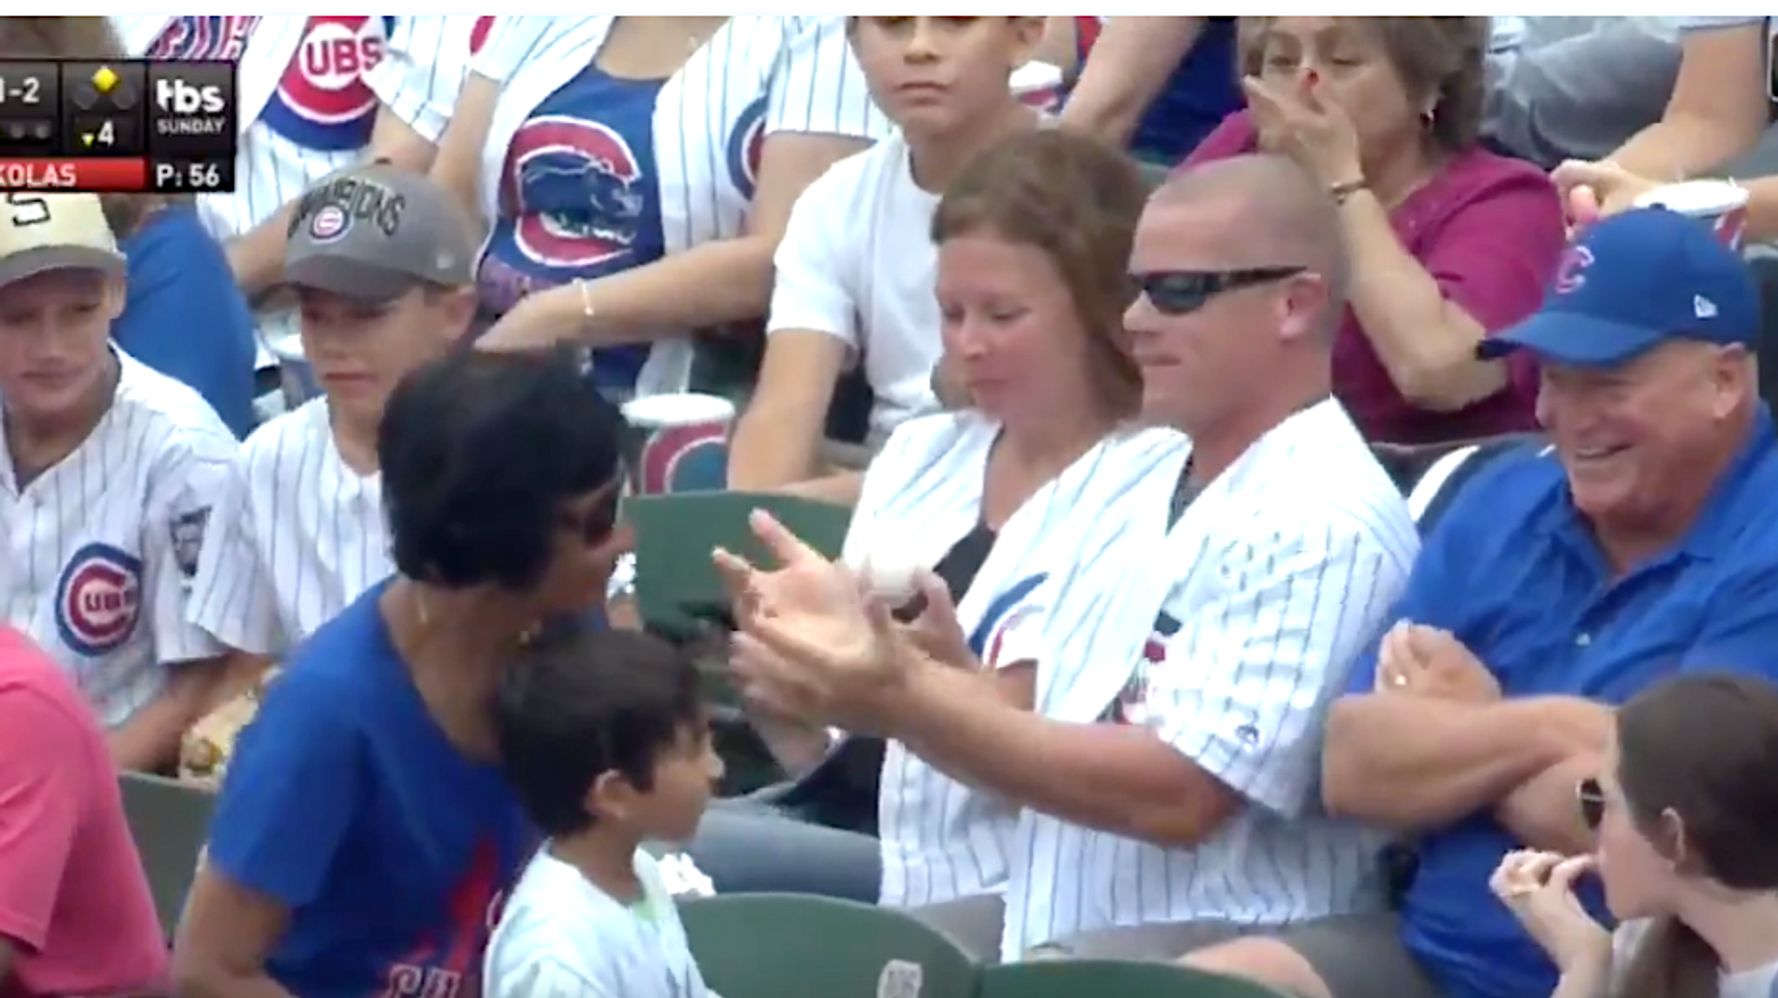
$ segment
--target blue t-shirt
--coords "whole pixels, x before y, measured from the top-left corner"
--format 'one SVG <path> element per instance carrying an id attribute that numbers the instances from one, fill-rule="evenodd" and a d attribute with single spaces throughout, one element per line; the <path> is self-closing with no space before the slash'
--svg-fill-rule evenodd
<path id="1" fill-rule="evenodd" d="M 1577 695 L 1610 704 L 1621 703 L 1654 682 L 1683 669 L 1745 670 L 1778 680 L 1778 531 L 1771 498 L 1778 494 L 1778 456 L 1771 415 L 1762 407 L 1754 432 L 1684 539 L 1668 552 L 1616 580 L 1587 525 L 1574 508 L 1561 463 L 1538 443 L 1503 456 L 1468 483 L 1428 538 L 1393 620 L 1405 619 L 1449 630 L 1497 675 L 1504 696 Z M 1485 811 L 1420 839 L 1418 870 L 1401 910 L 1405 944 L 1452 998 L 1512 998 L 1550 994 L 1557 982 L 1553 965 L 1488 889 L 1487 881 L 1505 853 L 1522 845 Z M 1368 693 L 1373 687 L 1376 662 L 1374 642 L 1354 668 L 1349 692 Z M 1596 883 L 1582 883 L 1582 898 L 1598 917 L 1606 913 Z"/>
<path id="2" fill-rule="evenodd" d="M 1139 121 L 1131 141 L 1131 152 L 1143 160 L 1170 166 L 1187 156 L 1227 115 L 1241 108 L 1245 102 L 1238 83 L 1235 17 L 1209 17 L 1189 52 L 1179 63 Z M 1083 60 L 1091 53 L 1082 52 Z"/>
<path id="3" fill-rule="evenodd" d="M 126 308 L 113 325 L 113 338 L 124 351 L 154 369 L 184 383 L 200 393 L 237 437 L 245 437 L 257 423 L 253 407 L 255 350 L 253 317 L 221 248 L 190 208 L 170 207 L 153 214 L 119 245 L 128 258 Z"/>
<path id="4" fill-rule="evenodd" d="M 270 688 L 254 723 L 243 732 L 230 765 L 210 832 L 208 860 L 225 877 L 290 906 L 290 925 L 266 964 L 270 976 L 302 998 L 460 994 L 473 985 L 499 902 L 536 842 L 497 766 L 470 761 L 458 752 L 429 714 L 393 644 L 377 604 L 388 583 L 374 586 L 300 646 Z"/>
<path id="5" fill-rule="evenodd" d="M 655 104 L 664 80 L 621 79 L 590 65 L 539 104 L 510 140 L 498 194 L 500 209 L 477 273 L 481 305 L 487 313 L 502 314 L 525 295 L 579 278 L 594 279 L 653 262 L 665 254 L 653 122 Z M 595 350 L 595 379 L 603 386 L 632 387 L 649 352 L 645 345 L 627 345 Z"/>

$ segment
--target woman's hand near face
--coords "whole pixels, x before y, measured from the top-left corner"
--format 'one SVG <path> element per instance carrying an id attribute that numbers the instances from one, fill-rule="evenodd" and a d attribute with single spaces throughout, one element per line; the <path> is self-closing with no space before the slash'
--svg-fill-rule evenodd
<path id="1" fill-rule="evenodd" d="M 1284 89 L 1251 75 L 1242 84 L 1262 150 L 1289 157 L 1326 187 L 1364 180 L 1358 134 L 1350 115 L 1336 103 L 1319 99 L 1310 84 L 1294 90 Z"/>
<path id="2" fill-rule="evenodd" d="M 1490 879 L 1490 888 L 1551 958 L 1563 975 L 1589 975 L 1608 966 L 1611 954 L 1610 934 L 1586 912 L 1574 894 L 1574 881 L 1595 867 L 1595 858 L 1589 855 L 1566 857 L 1556 853 L 1525 850 L 1508 853 Z"/>

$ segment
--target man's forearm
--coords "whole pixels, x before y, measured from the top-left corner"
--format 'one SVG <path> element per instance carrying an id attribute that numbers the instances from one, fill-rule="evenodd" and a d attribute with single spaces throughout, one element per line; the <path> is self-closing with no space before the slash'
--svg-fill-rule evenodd
<path id="1" fill-rule="evenodd" d="M 151 701 L 138 709 L 121 725 L 110 733 L 109 742 L 114 760 L 121 771 L 157 772 L 176 759 L 182 735 L 197 719 L 222 668 L 222 658 L 166 666 L 175 671 L 164 689 Z"/>
<path id="2" fill-rule="evenodd" d="M 1066 821 L 1164 845 L 1191 846 L 1208 838 L 1236 807 L 1233 792 L 1143 726 L 1063 723 L 1017 709 L 996 693 L 990 678 L 928 661 L 916 668 L 895 711 L 893 736 L 901 739 L 915 755 L 956 779 Z"/>
<path id="3" fill-rule="evenodd" d="M 1573 855 L 1590 851 L 1594 843 L 1594 836 L 1581 819 L 1576 793 L 1578 781 L 1598 774 L 1603 759 L 1598 753 L 1583 753 L 1571 757 L 1539 773 L 1510 792 L 1494 809 L 1495 819 L 1527 847 Z"/>
<path id="4" fill-rule="evenodd" d="M 1543 700 L 1512 700 L 1481 705 L 1406 694 L 1387 693 L 1345 696 L 1330 711 L 1324 759 L 1323 794 L 1329 812 L 1411 832 L 1449 824 L 1505 798 L 1512 790 L 1567 757 L 1573 738 L 1543 722 L 1550 709 Z"/>

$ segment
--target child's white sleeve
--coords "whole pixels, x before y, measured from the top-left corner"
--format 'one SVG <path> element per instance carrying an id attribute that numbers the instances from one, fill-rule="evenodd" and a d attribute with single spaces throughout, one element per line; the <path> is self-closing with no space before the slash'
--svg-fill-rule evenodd
<path id="1" fill-rule="evenodd" d="M 585 977 L 567 964 L 548 955 L 539 954 L 511 972 L 487 980 L 485 998 L 623 998 L 607 991 Z"/>

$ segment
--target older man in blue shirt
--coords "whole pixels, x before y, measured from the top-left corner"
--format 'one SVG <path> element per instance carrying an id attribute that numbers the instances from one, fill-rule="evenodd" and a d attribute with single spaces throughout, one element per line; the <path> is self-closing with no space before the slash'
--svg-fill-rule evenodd
<path id="1" fill-rule="evenodd" d="M 1759 297 L 1742 261 L 1693 220 L 1657 208 L 1627 213 L 1596 225 L 1568 253 L 1542 311 L 1520 326 L 1481 345 L 1484 358 L 1529 348 L 1544 367 L 1538 412 L 1551 440 L 1502 457 L 1471 480 L 1427 540 L 1391 629 L 1353 671 L 1353 687 L 1331 710 L 1324 756 L 1324 798 L 1329 811 L 1393 829 L 1414 841 L 1419 869 L 1397 912 L 1314 922 L 1281 938 L 1249 938 L 1191 956 L 1192 964 L 1253 977 L 1305 997 L 1514 998 L 1552 993 L 1556 970 L 1487 890 L 1488 877 L 1506 851 L 1525 846 L 1577 853 L 1592 848 L 1574 801 L 1577 779 L 1596 773 L 1614 706 L 1660 677 L 1693 667 L 1778 673 L 1778 461 L 1771 414 L 1758 398 L 1753 346 L 1759 331 Z"/>

